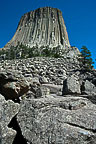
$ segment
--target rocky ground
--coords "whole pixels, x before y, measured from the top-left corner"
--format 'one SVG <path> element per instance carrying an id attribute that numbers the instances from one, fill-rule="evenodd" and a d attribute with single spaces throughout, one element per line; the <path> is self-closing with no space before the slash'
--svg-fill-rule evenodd
<path id="1" fill-rule="evenodd" d="M 3 59 L 0 63 L 0 69 L 1 71 L 5 70 L 14 71 L 20 72 L 19 73 L 20 76 L 21 74 L 25 77 L 27 78 L 29 77 L 31 78 L 36 77 L 40 78 L 40 76 L 43 77 L 41 76 L 45 77 L 47 82 L 50 83 L 59 84 L 63 84 L 62 81 L 63 80 L 67 77 L 67 74 L 68 76 L 70 72 L 74 70 L 75 71 L 76 69 L 80 69 L 80 66 L 78 65 L 78 61 L 75 60 L 77 59 L 71 59 L 70 57 L 68 58 L 51 58 L 45 57 L 47 58 L 38 57 L 34 57 L 36 58 L 24 59 L 18 60 L 20 59 L 14 60 L 7 60 L 3 61 Z"/>
<path id="2" fill-rule="evenodd" d="M 86 72 L 81 69 L 79 63 L 76 59 L 69 58 L 63 59 L 65 58 L 57 58 L 59 59 L 52 58 L 48 58 L 35 57 L 35 58 L 18 60 L 2 61 L 0 63 L 0 143 L 5 144 L 50 144 L 95 144 L 96 142 L 96 81 L 96 73 L 94 69 L 94 71 Z"/>

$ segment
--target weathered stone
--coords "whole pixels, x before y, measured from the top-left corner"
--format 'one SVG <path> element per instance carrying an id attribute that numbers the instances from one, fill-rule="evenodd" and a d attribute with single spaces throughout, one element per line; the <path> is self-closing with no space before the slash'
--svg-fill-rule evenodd
<path id="1" fill-rule="evenodd" d="M 48 88 L 44 86 L 40 86 L 36 91 L 36 95 L 35 96 L 36 98 L 43 97 L 50 94 L 50 89 L 48 89 Z"/>
<path id="2" fill-rule="evenodd" d="M 18 98 L 24 94 L 28 92 L 29 88 L 29 86 L 27 82 L 28 81 L 22 81 L 24 80 L 17 82 L 9 82 L 6 84 L 2 86 L 2 93 L 6 99 L 14 99 Z"/>
<path id="3" fill-rule="evenodd" d="M 5 47 L 11 47 L 9 46 L 18 44 L 18 40 L 21 44 L 22 43 L 31 47 L 34 46 L 43 46 L 43 47 L 48 45 L 53 46 L 63 45 L 65 47 L 70 47 L 69 40 L 68 41 L 68 36 L 64 22 L 61 11 L 55 8 L 45 7 L 44 8 L 40 8 L 38 9 L 25 14 L 21 19 L 18 26 L 17 30 L 14 36 L 10 42 L 9 41 Z"/>
<path id="4" fill-rule="evenodd" d="M 33 92 L 29 90 L 29 91 L 20 98 L 21 101 L 27 99 L 34 99 L 36 95 L 36 93 L 33 93 Z"/>
<path id="5" fill-rule="evenodd" d="M 0 93 L 7 99 L 16 99 L 26 93 L 27 93 L 27 92 L 29 89 L 29 83 L 22 77 L 18 78 L 20 77 L 16 78 L 14 74 L 13 76 L 12 73 L 9 75 L 8 71 L 5 71 L 5 74 L 3 71 L 0 75 Z M 19 74 L 16 75 L 17 76 Z"/>
<path id="6" fill-rule="evenodd" d="M 66 94 L 80 94 L 81 93 L 80 88 L 79 77 L 75 75 L 71 75 L 73 76 L 70 76 L 64 81 L 63 86 L 63 95 Z"/>
<path id="7" fill-rule="evenodd" d="M 39 78 L 38 77 L 34 77 L 32 80 L 32 84 L 35 84 L 40 85 Z"/>
<path id="8" fill-rule="evenodd" d="M 43 76 L 44 77 L 40 77 L 39 80 L 39 81 L 42 85 L 43 84 L 49 83 L 48 82 L 47 78 Z"/>
<path id="9" fill-rule="evenodd" d="M 62 93 L 63 85 L 59 85 L 49 84 L 42 84 L 43 86 L 49 89 L 50 89 L 50 93 L 53 94 L 62 95 Z"/>
<path id="10" fill-rule="evenodd" d="M 0 95 L 0 144 L 13 144 L 13 141 L 16 135 L 16 131 L 11 128 L 8 128 L 8 124 L 9 124 L 14 116 L 18 113 L 19 109 L 19 104 L 17 104 L 10 100 L 6 101 L 2 95 Z"/>
<path id="11" fill-rule="evenodd" d="M 36 94 L 36 92 L 39 86 L 35 84 L 31 84 L 30 86 L 30 90 L 35 96 Z"/>
<path id="12" fill-rule="evenodd" d="M 3 68 L 3 70 L 4 72 L 6 68 L 10 72 L 9 76 L 6 74 L 7 78 L 8 77 L 10 76 L 14 78 L 10 78 L 10 80 L 14 81 L 15 79 L 17 82 L 19 78 L 20 80 L 22 76 L 25 77 L 25 76 L 27 72 L 28 71 L 23 71 L 23 67 L 27 67 L 28 64 L 30 65 L 28 67 L 32 67 L 32 69 L 28 68 L 27 68 L 30 73 L 30 75 L 29 73 L 27 78 L 26 76 L 26 78 L 29 83 L 29 84 L 36 83 L 41 84 L 39 83 L 44 83 L 48 81 L 48 83 L 52 83 L 56 85 L 62 85 L 65 78 L 66 79 L 70 73 L 70 71 L 72 71 L 73 70 L 73 66 L 75 66 L 74 70 L 78 69 L 79 69 L 79 66 L 77 62 L 72 63 L 74 62 L 71 59 L 70 64 L 66 61 L 68 60 L 63 58 L 57 58 L 59 59 L 51 58 L 38 57 L 34 58 L 26 59 L 18 60 L 20 59 L 16 60 L 10 60 L 2 61 L 2 63 L 0 63 L 0 64 Z M 38 64 L 40 68 L 37 73 L 33 72 L 35 71 L 35 68 L 38 61 Z M 16 62 L 17 68 L 16 66 L 14 70 L 13 71 L 13 66 Z M 42 82 L 40 82 L 40 78 L 42 78 Z M 29 78 L 29 75 L 31 76 L 32 74 L 32 77 Z M 47 81 L 43 79 L 45 79 L 46 77 Z M 1 80 L 0 83 L 2 83 Z M 18 69 L 18 73 L 17 71 Z M 4 78 L 3 79 L 4 81 Z"/>
<path id="13" fill-rule="evenodd" d="M 82 83 L 82 87 L 81 91 L 82 89 L 82 94 L 92 95 L 96 95 L 96 89 L 95 85 L 90 82 L 90 81 L 87 80 Z"/>
<path id="14" fill-rule="evenodd" d="M 57 98 L 51 98 L 31 99 L 22 102 L 21 105 L 19 113 L 17 117 L 18 121 L 19 124 L 23 135 L 29 143 L 30 144 L 32 143 L 37 144 L 57 143 L 68 144 L 66 143 L 77 144 L 85 144 L 92 143 L 96 144 L 96 105 L 92 104 L 91 102 L 84 98 L 79 97 L 75 98 L 74 97 L 68 98 L 70 97 L 63 98 L 65 97 L 61 97 Z"/>

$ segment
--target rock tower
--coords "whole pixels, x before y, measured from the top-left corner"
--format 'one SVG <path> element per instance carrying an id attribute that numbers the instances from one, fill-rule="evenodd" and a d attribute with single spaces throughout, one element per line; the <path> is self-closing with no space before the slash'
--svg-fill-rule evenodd
<path id="1" fill-rule="evenodd" d="M 11 40 L 4 46 L 6 47 L 10 47 L 11 45 L 16 46 L 18 42 L 23 43 L 21 44 L 27 45 L 31 47 L 35 46 L 37 45 L 38 47 L 50 45 L 48 46 L 55 46 L 62 45 L 64 47 L 70 47 L 70 45 L 67 32 L 66 30 L 66 26 L 65 26 L 63 17 L 62 16 L 62 12 L 56 8 L 45 7 L 43 8 L 38 8 L 38 9 L 27 13 L 23 15 L 19 23 L 15 34 Z"/>

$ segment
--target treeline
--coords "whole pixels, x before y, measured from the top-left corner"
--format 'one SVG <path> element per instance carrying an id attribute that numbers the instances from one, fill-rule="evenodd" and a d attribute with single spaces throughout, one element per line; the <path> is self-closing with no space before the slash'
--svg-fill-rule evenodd
<path id="1" fill-rule="evenodd" d="M 5 60 L 20 59 L 28 58 L 37 57 L 52 57 L 57 58 L 61 57 L 61 55 L 60 46 L 59 46 L 52 48 L 51 48 L 48 46 L 38 48 L 38 46 L 34 46 L 31 48 L 22 44 L 18 44 L 20 45 L 15 46 L 17 47 L 11 46 L 10 49 L 6 49 L 6 50 L 4 49 L 0 50 L 0 58 Z"/>
<path id="2" fill-rule="evenodd" d="M 35 57 L 52 57 L 57 58 L 64 57 L 64 55 L 65 55 L 68 53 L 68 49 L 62 49 L 61 48 L 60 46 L 55 47 L 51 48 L 48 46 L 41 46 L 39 49 L 38 46 L 34 46 L 31 48 L 25 45 L 17 43 L 19 44 L 16 47 L 12 46 L 8 49 L 5 50 L 5 49 L 0 50 L 0 59 L 3 60 L 1 59 L 5 60 L 20 59 L 30 58 Z M 79 56 L 78 54 L 78 59 L 80 63 L 81 68 L 86 70 L 90 70 L 93 69 L 93 65 L 94 63 L 91 57 L 91 53 L 87 48 L 86 46 L 82 46 L 81 50 L 81 54 Z M 66 50 L 67 50 L 67 52 L 66 54 Z M 69 50 L 70 52 L 70 49 Z"/>

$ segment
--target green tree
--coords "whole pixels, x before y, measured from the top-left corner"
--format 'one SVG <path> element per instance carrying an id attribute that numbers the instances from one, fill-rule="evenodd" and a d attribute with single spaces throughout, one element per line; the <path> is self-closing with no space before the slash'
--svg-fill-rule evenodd
<path id="1" fill-rule="evenodd" d="M 21 58 L 27 58 L 28 56 L 28 52 L 29 48 L 25 45 L 21 44 L 20 45 L 19 47 L 22 52 L 21 53 Z"/>
<path id="2" fill-rule="evenodd" d="M 9 59 L 12 60 L 12 59 L 16 59 L 16 48 L 13 46 L 11 46 L 9 50 L 9 54 L 7 55 L 9 55 Z"/>
<path id="3" fill-rule="evenodd" d="M 28 58 L 34 57 L 34 47 L 30 48 L 29 47 L 28 54 Z"/>
<path id="4" fill-rule="evenodd" d="M 47 57 L 51 57 L 52 55 L 52 50 L 48 47 L 50 46 L 45 46 L 47 47 L 43 48 L 42 52 L 42 56 Z"/>
<path id="5" fill-rule="evenodd" d="M 80 53 L 79 59 L 81 66 L 84 70 L 92 70 L 93 66 L 92 64 L 94 64 L 94 63 L 91 57 L 91 53 L 87 48 L 86 46 L 82 46 L 81 50 L 82 48 L 81 53 L 81 55 Z"/>
<path id="6" fill-rule="evenodd" d="M 58 58 L 60 58 L 61 57 L 60 52 L 60 47 L 58 46 L 56 47 L 54 47 L 52 51 L 53 57 Z"/>

